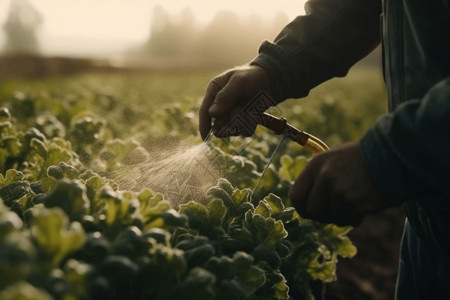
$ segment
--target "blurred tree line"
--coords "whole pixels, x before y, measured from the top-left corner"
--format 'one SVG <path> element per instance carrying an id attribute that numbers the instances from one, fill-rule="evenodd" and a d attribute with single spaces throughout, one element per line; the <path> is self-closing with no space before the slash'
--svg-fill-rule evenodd
<path id="1" fill-rule="evenodd" d="M 246 19 L 240 19 L 238 15 L 232 12 L 224 11 L 217 13 L 211 22 L 205 26 L 200 27 L 190 9 L 185 9 L 178 20 L 174 21 L 162 7 L 156 7 L 153 11 L 150 36 L 148 40 L 137 52 L 142 55 L 170 59 L 187 59 L 199 62 L 218 62 L 226 64 L 241 63 L 247 62 L 257 54 L 257 50 L 262 41 L 266 39 L 272 40 L 277 34 L 289 21 L 286 15 L 281 13 L 271 20 L 267 21 L 255 15 Z"/>
<path id="2" fill-rule="evenodd" d="M 143 61 L 152 66 L 159 66 L 166 67 L 172 65 L 176 66 L 233 65 L 246 63 L 254 57 L 261 42 L 266 39 L 273 40 L 284 26 L 290 21 L 286 15 L 281 12 L 271 19 L 265 19 L 256 15 L 241 19 L 236 13 L 228 11 L 222 11 L 216 14 L 208 24 L 199 24 L 191 10 L 186 8 L 176 20 L 162 6 L 158 6 L 153 9 L 151 17 L 150 32 L 148 39 L 132 50 L 122 54 L 131 60 L 136 59 L 138 66 L 142 66 Z M 1 28 L 5 36 L 5 43 L 1 46 L 0 54 L 7 54 L 6 60 L 16 56 L 23 69 L 36 64 L 24 60 L 24 56 L 38 57 L 40 53 L 39 32 L 43 22 L 43 18 L 40 12 L 27 0 L 10 0 L 6 21 Z M 382 51 L 379 50 L 364 60 L 373 65 L 379 64 Z M 70 67 L 66 67 L 67 61 L 58 61 L 53 69 L 78 69 L 75 62 L 70 62 Z M 0 57 L 0 68 L 10 71 L 11 67 L 6 67 L 4 63 L 12 64 Z M 40 66 L 33 69 L 40 70 L 46 69 Z M 17 62 L 14 62 L 14 69 L 18 68 Z M 26 71 L 33 74 L 40 72 L 34 71 Z M 88 65 L 87 61 L 82 63 Z"/>
<path id="3" fill-rule="evenodd" d="M 142 55 L 158 59 L 164 62 L 173 61 L 186 61 L 196 64 L 218 64 L 229 65 L 246 63 L 257 55 L 257 51 L 263 40 L 273 40 L 278 34 L 291 20 L 284 14 L 280 12 L 271 21 L 254 15 L 249 18 L 240 18 L 236 13 L 228 11 L 222 11 L 216 14 L 210 23 L 205 26 L 199 26 L 193 14 L 189 9 L 185 9 L 177 20 L 173 20 L 166 10 L 161 7 L 157 7 L 153 10 L 150 34 L 149 38 L 134 54 Z M 358 64 L 372 67 L 381 65 L 381 46 L 374 51 Z"/>
<path id="4" fill-rule="evenodd" d="M 9 10 L 6 21 L 3 26 L 3 30 L 5 34 L 5 44 L 2 50 L 4 54 L 20 53 L 21 54 L 37 54 L 40 52 L 39 41 L 37 35 L 39 29 L 43 22 L 43 19 L 41 15 L 32 5 L 28 0 L 12 0 L 10 4 Z"/>

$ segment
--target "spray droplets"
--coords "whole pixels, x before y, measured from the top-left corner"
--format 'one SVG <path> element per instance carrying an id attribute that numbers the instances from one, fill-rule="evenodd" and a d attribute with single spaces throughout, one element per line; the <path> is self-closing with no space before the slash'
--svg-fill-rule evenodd
<path id="1" fill-rule="evenodd" d="M 181 204 L 191 201 L 202 201 L 207 189 L 216 183 L 221 176 L 214 163 L 211 162 L 208 153 L 209 146 L 208 140 L 198 145 L 189 147 L 177 145 L 170 150 L 166 149 L 158 151 L 157 155 L 150 155 L 150 158 L 144 162 L 125 167 L 115 172 L 114 179 L 118 181 L 121 189 L 135 190 L 137 191 L 144 188 L 148 188 L 161 193 L 171 202 L 172 206 L 177 207 Z"/>

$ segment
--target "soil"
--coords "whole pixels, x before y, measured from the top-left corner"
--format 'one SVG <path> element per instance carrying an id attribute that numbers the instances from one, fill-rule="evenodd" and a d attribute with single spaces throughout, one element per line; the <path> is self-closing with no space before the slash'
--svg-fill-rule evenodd
<path id="1" fill-rule="evenodd" d="M 394 209 L 390 209 L 380 214 L 367 217 L 360 226 L 352 230 L 349 234 L 349 236 L 358 249 L 357 255 L 350 259 L 341 259 L 338 263 L 337 272 L 338 280 L 325 286 L 325 300 L 385 300 L 394 299 L 395 286 L 398 266 L 400 242 L 403 230 L 405 217 L 403 211 L 399 208 Z"/>

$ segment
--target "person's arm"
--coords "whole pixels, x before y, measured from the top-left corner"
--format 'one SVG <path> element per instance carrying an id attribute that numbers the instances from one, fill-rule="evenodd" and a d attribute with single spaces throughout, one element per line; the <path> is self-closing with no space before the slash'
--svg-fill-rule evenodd
<path id="1" fill-rule="evenodd" d="M 332 148 L 324 153 L 314 156 L 296 180 L 291 190 L 291 200 L 293 205 L 299 212 L 304 217 L 327 223 L 335 223 L 339 225 L 359 225 L 365 215 L 378 212 L 388 207 L 415 202 L 425 209 L 432 224 L 435 236 L 445 236 L 450 241 L 448 214 L 450 207 L 450 178 L 449 174 L 450 164 L 450 77 L 438 83 L 421 99 L 407 101 L 401 105 L 392 113 L 385 115 L 362 138 L 359 142 L 353 142 Z M 428 219 L 419 221 L 427 223 Z"/>
<path id="2" fill-rule="evenodd" d="M 333 77 L 345 76 L 351 66 L 368 54 L 380 43 L 380 26 L 381 0 L 310 0 L 305 5 L 306 15 L 298 17 L 283 29 L 273 42 L 264 41 L 259 50 L 259 55 L 251 62 L 266 69 L 270 75 L 272 86 L 272 95 L 278 103 L 289 98 L 298 98 L 306 96 L 313 87 Z"/>
<path id="3" fill-rule="evenodd" d="M 247 66 L 233 69 L 222 74 L 213 79 L 208 86 L 199 113 L 199 126 L 201 135 L 204 139 L 210 130 L 212 118 L 231 118 L 234 111 L 245 106 L 255 98 L 263 90 L 274 99 L 273 105 L 289 98 L 306 96 L 311 88 L 330 78 L 345 75 L 351 66 L 370 52 L 378 45 L 380 40 L 379 27 L 379 22 L 381 11 L 381 0 L 311 0 L 304 6 L 308 14 L 299 17 L 285 27 L 272 43 L 267 41 L 261 45 L 258 56 Z M 265 102 L 262 106 L 270 107 Z"/>
<path id="4" fill-rule="evenodd" d="M 450 97 L 450 77 L 442 80 L 431 88 L 423 99 L 410 100 L 399 106 L 393 113 L 383 116 L 372 129 L 367 132 L 361 140 L 361 146 L 364 158 L 371 174 L 378 187 L 385 192 L 392 202 L 399 205 L 411 201 L 417 201 L 426 207 L 435 209 L 445 205 L 450 208 Z"/>

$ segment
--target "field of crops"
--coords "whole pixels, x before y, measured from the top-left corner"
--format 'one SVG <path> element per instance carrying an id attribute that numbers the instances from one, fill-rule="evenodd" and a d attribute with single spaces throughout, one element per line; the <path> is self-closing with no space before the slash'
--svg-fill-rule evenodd
<path id="1" fill-rule="evenodd" d="M 314 299 L 321 282 L 335 281 L 338 258 L 355 256 L 356 250 L 347 235 L 349 229 L 302 219 L 289 204 L 288 189 L 311 155 L 293 142 L 284 141 L 256 190 L 260 175 L 281 138 L 260 127 L 252 138 L 213 139 L 207 144 L 203 144 L 197 131 L 197 111 L 207 82 L 221 70 L 184 70 L 140 73 L 88 74 L 59 78 L 2 80 L 0 86 L 0 299 L 242 299 Z M 360 69 L 351 72 L 347 78 L 334 80 L 316 89 L 304 100 L 288 100 L 271 112 L 284 117 L 293 125 L 319 137 L 331 146 L 346 141 L 358 139 L 385 110 L 383 86 L 379 71 Z"/>

